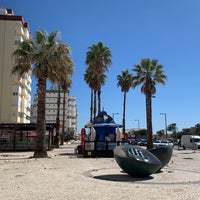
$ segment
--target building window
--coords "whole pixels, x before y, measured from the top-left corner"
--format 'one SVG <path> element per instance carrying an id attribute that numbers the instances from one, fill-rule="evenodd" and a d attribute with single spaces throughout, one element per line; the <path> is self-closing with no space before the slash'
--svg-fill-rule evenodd
<path id="1" fill-rule="evenodd" d="M 24 113 L 20 112 L 18 113 L 20 118 L 23 118 L 24 117 Z"/>
<path id="2" fill-rule="evenodd" d="M 20 41 L 21 40 L 15 40 L 15 45 L 19 45 Z"/>

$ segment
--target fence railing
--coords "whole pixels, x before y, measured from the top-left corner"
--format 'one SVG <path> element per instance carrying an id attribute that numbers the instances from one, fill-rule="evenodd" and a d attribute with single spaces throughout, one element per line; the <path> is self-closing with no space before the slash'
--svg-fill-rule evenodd
<path id="1" fill-rule="evenodd" d="M 129 142 L 127 141 L 84 141 L 84 146 L 82 150 L 82 153 L 84 157 L 113 157 L 113 150 L 115 147 L 126 143 L 129 144 Z"/>
<path id="2" fill-rule="evenodd" d="M 33 151 L 35 148 L 35 143 L 37 135 L 36 130 L 36 124 L 0 124 L 0 151 Z M 46 124 L 45 143 L 48 150 L 49 148 L 50 150 L 53 139 L 53 135 L 55 126 L 55 124 Z"/>

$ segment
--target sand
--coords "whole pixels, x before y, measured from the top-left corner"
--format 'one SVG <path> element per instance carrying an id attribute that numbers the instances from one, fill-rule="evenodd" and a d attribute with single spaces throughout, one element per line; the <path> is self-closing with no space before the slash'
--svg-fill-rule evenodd
<path id="1" fill-rule="evenodd" d="M 74 153 L 75 144 L 66 144 L 60 148 L 47 152 L 50 158 L 38 159 L 30 158 L 34 152 L 14 152 L 0 153 L 0 199 L 5 200 L 66 200 L 127 200 L 131 199 L 144 200 L 163 200 L 200 200 L 200 150 L 195 151 L 191 150 L 180 150 L 174 149 L 172 158 L 168 165 L 163 168 L 162 172 L 154 174 L 146 178 L 137 178 L 131 177 L 124 173 L 117 164 L 114 158 L 85 158 L 77 157 Z"/>

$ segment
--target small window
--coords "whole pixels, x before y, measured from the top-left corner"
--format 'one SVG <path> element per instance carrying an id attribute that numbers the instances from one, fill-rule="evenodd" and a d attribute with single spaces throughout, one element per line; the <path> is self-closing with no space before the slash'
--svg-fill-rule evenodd
<path id="1" fill-rule="evenodd" d="M 21 40 L 15 40 L 15 45 L 19 45 L 20 41 Z"/>

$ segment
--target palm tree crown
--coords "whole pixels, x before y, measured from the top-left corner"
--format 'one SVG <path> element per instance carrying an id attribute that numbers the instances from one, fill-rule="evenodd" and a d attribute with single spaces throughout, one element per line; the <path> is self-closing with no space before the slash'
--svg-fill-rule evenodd
<path id="1" fill-rule="evenodd" d="M 133 83 L 133 78 L 132 74 L 129 73 L 128 70 L 124 70 L 126 71 L 122 71 L 122 74 L 117 76 L 117 80 L 118 80 L 117 84 L 118 88 L 119 86 L 121 87 L 121 91 L 124 92 L 128 92 L 131 87 Z"/>
<path id="2" fill-rule="evenodd" d="M 163 67 L 162 65 L 158 65 L 158 60 L 155 59 L 151 60 L 147 58 L 148 59 L 142 59 L 140 63 L 141 64 L 135 65 L 133 71 L 136 72 L 136 76 L 134 78 L 134 86 L 136 86 L 142 84 L 141 91 L 141 92 L 145 94 L 149 92 L 151 92 L 151 94 L 155 94 L 156 92 L 156 87 L 155 87 L 157 83 L 165 84 L 165 79 L 167 78 L 163 71 Z"/>
<path id="3" fill-rule="evenodd" d="M 92 70 L 98 74 L 101 74 L 108 70 L 108 65 L 109 67 L 112 63 L 111 58 L 111 52 L 109 48 L 104 46 L 102 42 L 100 42 L 96 45 L 91 45 L 93 46 L 89 47 L 89 51 L 87 52 L 86 59 L 86 63 Z"/>

